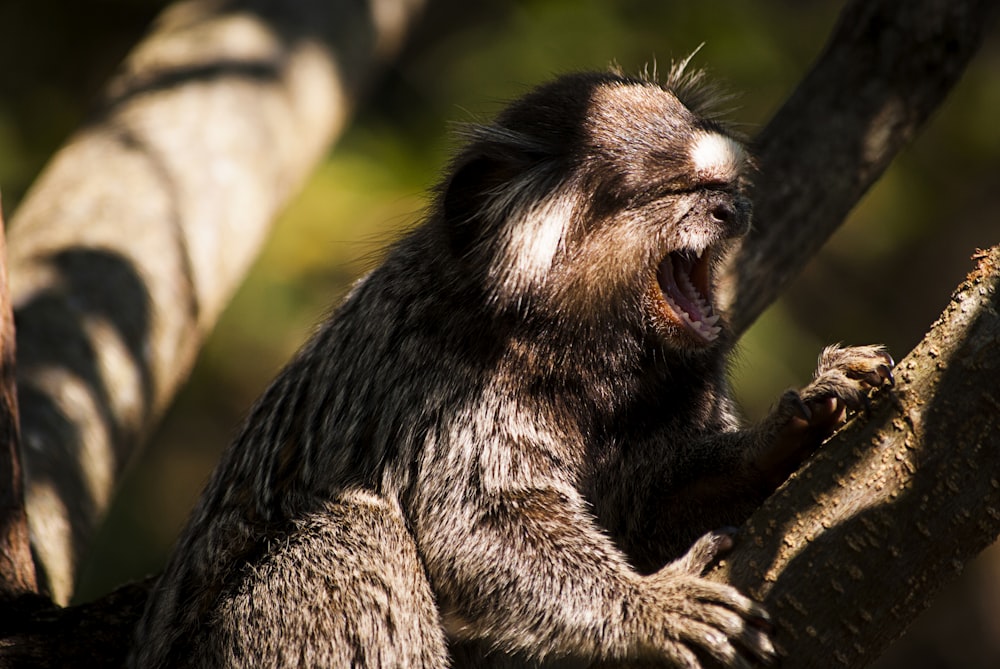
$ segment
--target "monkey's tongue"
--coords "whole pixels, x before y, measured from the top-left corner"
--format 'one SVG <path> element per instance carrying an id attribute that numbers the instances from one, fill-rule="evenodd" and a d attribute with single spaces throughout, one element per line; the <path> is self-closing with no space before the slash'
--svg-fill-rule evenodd
<path id="1" fill-rule="evenodd" d="M 691 278 L 696 265 L 701 260 L 679 253 L 671 253 L 666 256 L 658 268 L 657 279 L 664 299 L 676 320 L 690 331 L 709 342 L 716 340 L 722 329 L 716 325 L 719 319 L 708 300 L 695 286 Z"/>

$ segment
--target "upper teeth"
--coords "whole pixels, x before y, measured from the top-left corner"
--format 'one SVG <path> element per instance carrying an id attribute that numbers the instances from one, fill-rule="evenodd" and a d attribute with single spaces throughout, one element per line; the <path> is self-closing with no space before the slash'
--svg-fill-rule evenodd
<path id="1" fill-rule="evenodd" d="M 689 277 L 682 273 L 679 278 L 684 284 L 689 296 L 696 296 L 694 300 L 702 310 L 703 313 L 710 313 L 712 309 L 711 305 L 707 302 L 701 292 L 696 289 L 691 282 Z M 701 321 L 713 325 L 718 320 L 718 316 L 713 316 Z"/>

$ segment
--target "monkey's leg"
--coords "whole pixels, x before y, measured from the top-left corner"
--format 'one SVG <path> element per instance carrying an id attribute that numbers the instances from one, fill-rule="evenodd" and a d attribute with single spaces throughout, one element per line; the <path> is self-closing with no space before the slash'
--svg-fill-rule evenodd
<path id="1" fill-rule="evenodd" d="M 296 522 L 290 535 L 271 541 L 263 555 L 245 567 L 239 580 L 225 592 L 208 623 L 202 640 L 191 647 L 208 650 L 200 666 L 277 668 L 282 667 L 447 667 L 448 661 L 444 637 L 433 597 L 413 541 L 396 504 L 365 492 L 351 492 Z"/>

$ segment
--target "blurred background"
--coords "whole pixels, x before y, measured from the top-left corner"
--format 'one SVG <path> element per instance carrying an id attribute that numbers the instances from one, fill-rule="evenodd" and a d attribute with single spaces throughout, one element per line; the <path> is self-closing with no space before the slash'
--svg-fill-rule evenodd
<path id="1" fill-rule="evenodd" d="M 452 146 L 450 124 L 489 118 L 504 102 L 557 73 L 619 64 L 630 73 L 658 60 L 661 70 L 704 44 L 695 60 L 738 95 L 731 120 L 751 137 L 772 115 L 820 51 L 842 3 L 823 0 L 706 0 L 697 3 L 656 0 L 446 0 L 434 3 L 403 54 L 357 111 L 355 122 L 276 225 L 270 242 L 208 341 L 189 382 L 125 482 L 85 567 L 77 600 L 86 601 L 122 583 L 158 571 L 217 458 L 249 405 L 355 278 L 376 262 L 384 245 L 417 220 Z M 806 381 L 821 347 L 829 342 L 886 343 L 898 361 L 917 343 L 972 265 L 973 251 L 1000 241 L 1000 41 L 995 30 L 959 85 L 909 150 L 905 151 L 781 301 L 775 304 L 745 337 L 732 374 L 748 417 L 760 416 L 783 389 Z M 82 121 L 108 77 L 166 3 L 161 0 L 93 0 L 87 3 L 9 0 L 0 4 L 0 183 L 7 218 L 47 159 Z M 991 548 L 888 653 L 879 667 L 1000 667 L 1000 550 Z"/>

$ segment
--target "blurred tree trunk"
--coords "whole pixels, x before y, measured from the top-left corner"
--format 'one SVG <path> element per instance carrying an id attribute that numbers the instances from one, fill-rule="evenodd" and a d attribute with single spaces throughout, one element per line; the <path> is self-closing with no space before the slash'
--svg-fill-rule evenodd
<path id="1" fill-rule="evenodd" d="M 362 89 L 371 82 L 379 64 L 394 53 L 424 0 L 288 0 L 284 2 L 191 0 L 165 10 L 149 36 L 129 56 L 95 116 L 56 154 L 14 215 L 9 231 L 9 269 L 18 329 L 18 373 L 27 512 L 42 585 L 57 603 L 66 603 L 72 594 L 77 566 L 109 504 L 120 475 L 189 372 L 202 341 L 254 259 L 277 213 L 297 190 L 343 126 Z"/>
<path id="2" fill-rule="evenodd" d="M 19 323 L 35 324 L 20 353 L 29 514 L 50 586 L 59 599 L 68 594 L 74 565 L 124 463 L 187 371 L 194 351 L 262 238 L 262 228 L 344 119 L 342 104 L 352 97 L 379 51 L 379 22 L 338 2 L 328 12 L 357 17 L 363 45 L 315 35 L 317 6 L 305 5 L 280 20 L 249 7 L 221 10 L 182 5 L 133 56 L 103 115 L 64 150 L 25 203 L 10 232 Z M 964 473 L 996 488 L 987 454 L 975 449 L 992 423 L 969 421 L 984 408 L 961 409 L 983 393 L 983 374 L 995 375 L 996 363 L 995 255 L 983 256 L 980 272 L 933 334 L 903 363 L 898 390 L 878 403 L 867 423 L 875 432 L 852 426 L 750 520 L 749 538 L 728 562 L 733 581 L 774 605 L 786 650 L 814 665 L 867 660 L 884 642 L 882 610 L 905 622 L 927 595 L 911 598 L 905 587 L 874 589 L 878 565 L 845 560 L 870 543 L 892 556 L 893 582 L 943 581 L 942 569 L 924 570 L 929 534 L 952 550 L 938 564 L 967 559 L 995 536 L 995 505 L 949 507 L 967 480 L 937 476 L 905 457 L 914 447 L 941 443 L 939 426 L 975 425 L 974 430 L 953 435 L 971 447 Z M 820 246 L 949 91 L 980 43 L 994 4 L 979 0 L 922 0 L 912 3 L 860 0 L 848 4 L 817 64 L 756 142 L 761 168 L 755 195 L 756 229 L 734 262 L 727 291 L 736 328 L 744 330 Z M 0 646 L 7 663 L 64 664 L 85 655 L 113 667 L 123 651 L 94 641 L 97 627 L 114 639 L 126 635 L 147 591 L 140 583 L 85 607 L 49 611 L 22 621 Z M 904 493 L 882 496 L 884 473 L 859 493 L 843 466 L 873 467 L 885 458 Z M 804 569 L 826 585 L 819 595 L 801 587 Z M 823 641 L 830 627 L 848 629 L 850 640 Z M 969 330 L 966 317 L 979 301 L 982 318 Z M 874 590 L 884 609 L 863 608 Z M 49 229 L 63 219 L 76 221 L 64 233 Z M 842 558 L 833 565 L 821 559 L 828 551 Z M 94 177 L 81 174 L 76 163 L 86 163 Z M 218 136 L 202 131 L 222 122 Z M 886 516 L 867 515 L 881 504 Z"/>

